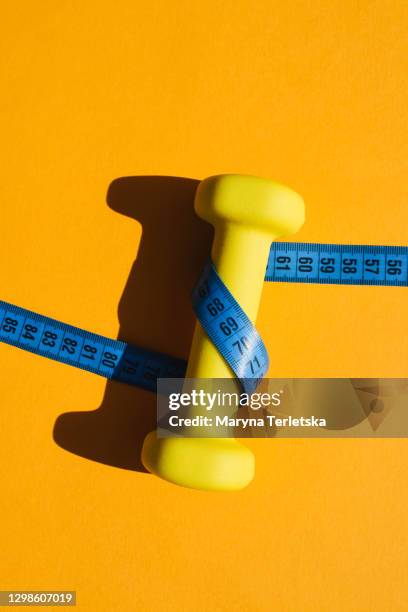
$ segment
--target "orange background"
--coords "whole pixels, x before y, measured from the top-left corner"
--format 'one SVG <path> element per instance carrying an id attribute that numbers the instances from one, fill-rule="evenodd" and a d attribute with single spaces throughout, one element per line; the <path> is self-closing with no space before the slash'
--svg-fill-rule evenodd
<path id="1" fill-rule="evenodd" d="M 279 179 L 303 194 L 308 220 L 296 240 L 404 245 L 408 220 L 407 165 L 407 5 L 400 0 L 261 1 L 85 2 L 3 2 L 1 25 L 1 257 L 2 299 L 106 335 L 122 338 L 186 357 L 194 321 L 188 302 L 188 291 L 210 241 L 205 227 L 191 216 L 194 182 L 119 178 L 127 176 L 166 175 L 198 179 L 218 172 L 241 172 Z M 77 589 L 79 609 L 88 610 L 353 611 L 362 612 L 407 610 L 408 525 L 406 521 L 408 448 L 406 440 L 251 440 L 257 459 L 257 477 L 249 488 L 236 494 L 213 494 L 181 489 L 138 471 L 137 447 L 154 420 L 154 397 L 1 344 L 1 489 L 1 589 Z M 407 337 L 408 291 L 401 289 L 283 285 L 265 285 L 258 327 L 269 349 L 274 376 L 407 376 Z M 144 224 L 143 258 L 132 267 Z"/>

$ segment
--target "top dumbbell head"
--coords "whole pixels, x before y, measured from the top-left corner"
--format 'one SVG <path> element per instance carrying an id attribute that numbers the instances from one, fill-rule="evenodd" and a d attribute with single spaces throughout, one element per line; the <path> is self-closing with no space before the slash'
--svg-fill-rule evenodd
<path id="1" fill-rule="evenodd" d="M 304 204 L 302 198 L 291 189 L 279 183 L 267 179 L 246 175 L 239 175 L 229 174 L 212 176 L 203 180 L 198 186 L 195 201 L 195 209 L 198 215 L 210 223 L 216 226 L 219 222 L 234 223 L 258 229 L 276 236 L 282 236 L 294 233 L 304 224 Z"/>

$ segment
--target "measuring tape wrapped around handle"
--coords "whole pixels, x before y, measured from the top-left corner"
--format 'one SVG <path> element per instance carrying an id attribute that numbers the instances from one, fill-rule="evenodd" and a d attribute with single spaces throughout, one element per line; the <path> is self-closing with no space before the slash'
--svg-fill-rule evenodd
<path id="1" fill-rule="evenodd" d="M 96 334 L 6 302 L 0 301 L 0 341 L 44 357 L 97 374 L 103 377 L 150 390 L 155 392 L 157 378 L 183 378 L 186 370 L 187 361 Z M 274 242 L 271 246 L 265 278 L 269 282 L 386 286 L 391 287 L 408 287 L 408 247 L 395 246 L 318 244 L 289 242 Z M 192 294 L 193 307 L 204 328 L 239 378 L 252 387 L 266 369 L 266 350 L 257 332 L 250 321 L 250 330 L 240 334 L 247 318 L 239 305 L 222 282 L 213 266 L 208 262 Z M 210 305 L 202 300 L 208 293 L 208 297 L 221 290 L 224 299 L 229 303 L 228 316 L 234 320 L 229 322 L 218 317 L 217 304 Z M 246 369 L 242 370 L 241 354 L 250 341 L 255 348 L 253 359 L 247 361 Z M 259 374 L 255 375 L 258 351 L 262 357 L 259 363 Z"/>

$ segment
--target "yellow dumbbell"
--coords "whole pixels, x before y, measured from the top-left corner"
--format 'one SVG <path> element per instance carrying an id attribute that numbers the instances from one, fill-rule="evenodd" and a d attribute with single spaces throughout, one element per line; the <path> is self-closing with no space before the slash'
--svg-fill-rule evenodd
<path id="1" fill-rule="evenodd" d="M 214 225 L 215 233 L 211 256 L 218 274 L 253 323 L 256 319 L 262 291 L 271 241 L 279 237 L 296 232 L 304 222 L 304 206 L 302 198 L 292 190 L 273 181 L 245 175 L 218 175 L 203 180 L 198 187 L 195 199 L 195 210 L 199 216 Z M 254 478 L 254 457 L 250 449 L 232 438 L 158 438 L 155 432 L 151 432 L 145 439 L 142 452 L 142 462 L 149 471 L 166 480 L 181 485 L 202 490 L 235 490 L 243 488 Z M 208 338 L 201 325 L 197 323 L 190 352 L 186 378 L 230 378 L 234 376 L 228 365 Z"/>

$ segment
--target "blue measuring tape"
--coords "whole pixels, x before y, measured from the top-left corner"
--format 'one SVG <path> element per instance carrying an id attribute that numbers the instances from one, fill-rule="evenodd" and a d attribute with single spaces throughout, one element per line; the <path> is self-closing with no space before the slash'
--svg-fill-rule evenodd
<path id="1" fill-rule="evenodd" d="M 408 286 L 408 247 L 387 246 L 290 243 L 272 243 L 267 268 L 265 280 L 275 282 L 285 282 L 331 284 L 376 285 L 391 286 Z"/>
<path id="2" fill-rule="evenodd" d="M 121 341 L 113 340 L 35 313 L 31 311 L 0 301 L 0 341 L 39 355 L 112 379 L 156 392 L 156 378 L 183 378 L 186 368 L 186 361 L 163 354 L 136 347 Z"/>
<path id="3" fill-rule="evenodd" d="M 105 377 L 156 392 L 156 378 L 183 378 L 186 370 L 186 361 L 177 358 L 131 345 L 123 341 L 113 340 L 35 313 L 29 310 L 0 301 L 0 341 L 22 349 Z M 408 286 L 408 247 L 315 244 L 299 243 L 273 243 L 270 251 L 265 280 L 275 282 L 400 286 Z M 220 278 L 210 261 L 205 267 L 192 294 L 192 303 L 197 317 L 208 335 L 241 382 L 245 392 L 252 392 L 266 372 L 269 364 L 266 348 L 254 326 Z"/>
<path id="4" fill-rule="evenodd" d="M 256 329 L 238 303 L 220 278 L 214 266 L 210 260 L 204 268 L 199 281 L 192 293 L 192 302 L 195 313 L 202 326 L 213 343 L 229 365 L 239 380 L 245 392 L 250 394 L 254 391 L 268 370 L 269 360 L 266 348 Z"/>

